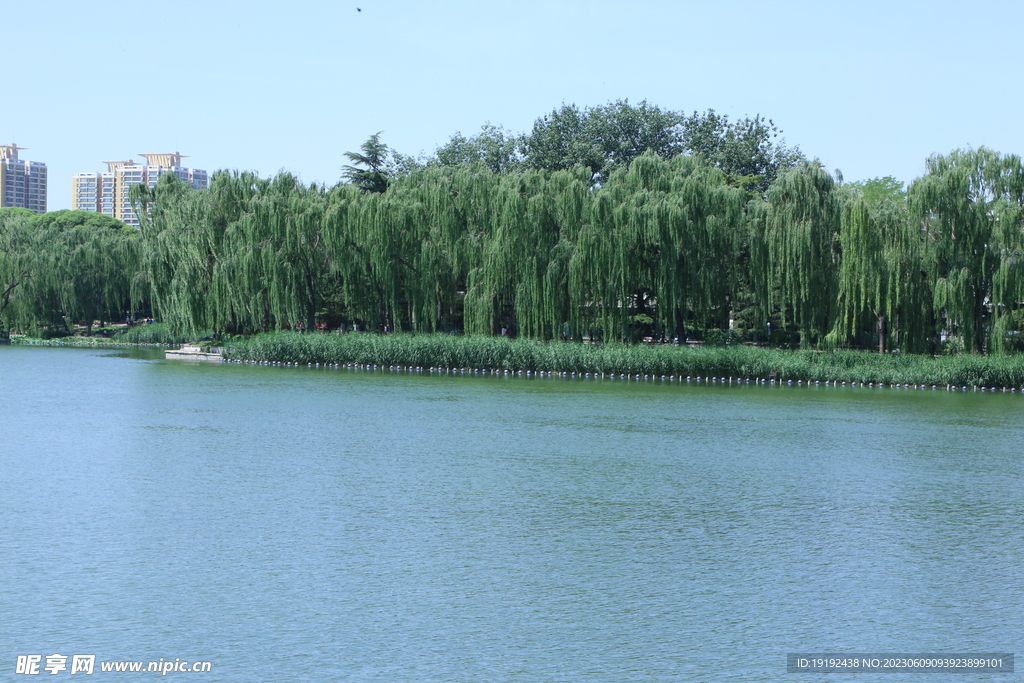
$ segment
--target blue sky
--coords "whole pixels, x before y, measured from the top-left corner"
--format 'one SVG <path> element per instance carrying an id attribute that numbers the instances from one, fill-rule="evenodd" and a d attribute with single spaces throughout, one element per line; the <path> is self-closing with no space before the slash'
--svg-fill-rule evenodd
<path id="1" fill-rule="evenodd" d="M 516 132 L 528 130 L 536 118 L 565 103 L 596 105 L 623 98 L 688 112 L 710 109 L 736 117 L 761 114 L 782 127 L 786 141 L 852 180 L 891 175 L 908 182 L 923 173 L 926 157 L 961 147 L 982 145 L 1007 153 L 1024 153 L 1019 27 L 1024 25 L 1024 2 L 941 3 L 862 0 L 855 2 L 700 2 L 525 0 L 513 3 L 382 0 L 310 0 L 302 3 L 175 0 L 157 3 L 117 0 L 91 3 L 41 0 L 4 4 L 5 104 L 0 119 L 0 142 L 25 146 L 22 157 L 49 165 L 49 210 L 69 208 L 72 174 L 104 169 L 102 162 L 145 152 L 181 151 L 195 168 L 253 170 L 265 176 L 286 169 L 308 182 L 336 183 L 348 152 L 379 130 L 385 143 L 404 154 L 431 152 L 457 131 L 472 135 L 486 121 Z"/>

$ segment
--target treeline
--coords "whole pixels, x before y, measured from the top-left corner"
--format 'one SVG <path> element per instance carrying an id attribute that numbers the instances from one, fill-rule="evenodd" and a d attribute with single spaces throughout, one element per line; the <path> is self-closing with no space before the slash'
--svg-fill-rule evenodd
<path id="1" fill-rule="evenodd" d="M 131 287 L 138 258 L 138 230 L 106 215 L 79 211 L 59 211 L 38 215 L 26 209 L 3 207 L 0 211 L 0 333 L 16 330 L 30 331 L 43 329 L 51 333 L 70 333 L 75 322 L 82 321 L 90 330 L 94 321 L 113 321 L 128 315 L 134 306 Z"/>
<path id="2" fill-rule="evenodd" d="M 846 184 L 771 138 L 777 132 L 761 118 L 732 124 L 712 113 L 685 117 L 648 106 L 616 103 L 586 110 L 564 107 L 537 121 L 532 134 L 515 138 L 489 127 L 474 139 L 456 136 L 430 159 L 415 161 L 392 154 L 376 135 L 349 157 L 345 181 L 333 187 L 303 184 L 287 172 L 265 179 L 248 173 L 218 172 L 201 193 L 167 175 L 154 187 L 133 189 L 142 223 L 137 239 L 111 230 L 77 228 L 32 232 L 24 216 L 0 221 L 0 239 L 4 240 L 2 324 L 14 329 L 112 317 L 110 311 L 146 309 L 183 332 L 246 333 L 324 324 L 371 330 L 458 331 L 549 339 L 624 341 L 663 339 L 743 340 L 806 348 L 867 347 L 933 353 L 945 346 L 1000 353 L 1017 347 L 1024 324 L 1024 167 L 1018 157 L 981 148 L 932 157 L 907 191 L 891 178 Z"/>
<path id="3" fill-rule="evenodd" d="M 588 172 L 591 184 L 602 184 L 616 171 L 627 167 L 635 158 L 648 151 L 665 158 L 697 154 L 749 189 L 763 191 L 774 181 L 780 171 L 794 166 L 805 159 L 798 148 L 786 146 L 775 123 L 759 116 L 733 120 L 712 110 L 692 114 L 662 109 L 645 101 L 633 106 L 627 101 L 616 101 L 605 105 L 583 108 L 565 105 L 537 119 L 531 131 L 519 135 L 486 123 L 476 135 L 465 136 L 457 132 L 431 156 L 415 159 L 395 153 L 387 154 L 387 167 L 398 176 L 420 167 L 434 165 L 456 166 L 469 163 L 479 163 L 497 174 L 530 170 L 558 171 L 581 167 Z"/>

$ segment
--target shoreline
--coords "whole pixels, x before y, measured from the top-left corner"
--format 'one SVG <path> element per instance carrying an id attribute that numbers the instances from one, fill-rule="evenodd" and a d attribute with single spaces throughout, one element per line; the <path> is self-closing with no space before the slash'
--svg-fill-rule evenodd
<path id="1" fill-rule="evenodd" d="M 148 348 L 163 348 L 168 349 L 179 347 L 181 344 L 175 344 L 148 342 L 122 342 L 100 338 L 76 338 L 65 337 L 46 340 L 35 338 L 13 338 L 4 343 L 14 346 L 76 347 L 125 347 Z"/>
<path id="2" fill-rule="evenodd" d="M 526 339 L 418 334 L 379 335 L 372 333 L 327 334 L 279 332 L 232 340 L 220 355 L 203 353 L 204 360 L 273 366 L 371 370 L 437 375 L 509 376 L 677 382 L 681 383 L 908 388 L 938 390 L 1024 392 L 1024 355 L 1002 356 L 957 355 L 936 357 L 906 354 L 881 355 L 862 351 L 810 351 L 771 349 L 747 346 L 701 347 L 662 345 L 593 345 L 570 342 L 541 342 Z M 65 338 L 48 340 L 13 338 L 10 345 L 88 348 L 145 348 L 171 350 L 191 345 L 144 342 L 123 342 L 93 338 L 72 340 Z M 172 355 L 186 358 L 188 354 L 171 351 Z"/>
<path id="3" fill-rule="evenodd" d="M 224 351 L 226 361 L 288 366 L 437 370 L 470 374 L 502 373 L 532 376 L 663 378 L 669 381 L 685 381 L 686 377 L 730 381 L 775 383 L 882 386 L 973 387 L 1024 391 L 1024 355 L 1004 356 L 959 355 L 938 357 L 903 354 L 880 355 L 869 352 L 847 351 L 828 352 L 770 349 L 745 346 L 697 347 L 662 345 L 593 345 L 570 342 L 539 342 L 535 340 L 467 336 L 353 333 L 343 335 L 276 332 L 233 341 Z"/>
<path id="4" fill-rule="evenodd" d="M 353 370 L 377 373 L 401 373 L 432 376 L 467 376 L 527 379 L 605 380 L 674 383 L 690 385 L 753 386 L 779 387 L 788 386 L 844 388 L 865 388 L 913 390 L 975 391 L 998 393 L 1017 393 L 1017 387 L 1002 387 L 908 384 L 859 383 L 836 380 L 814 381 L 733 377 L 667 376 L 586 373 L 547 371 L 514 371 L 493 369 L 392 366 L 308 363 L 304 365 L 296 362 L 243 360 L 222 358 L 223 362 L 298 369 Z M 1024 386 L 1019 390 L 1024 395 Z"/>

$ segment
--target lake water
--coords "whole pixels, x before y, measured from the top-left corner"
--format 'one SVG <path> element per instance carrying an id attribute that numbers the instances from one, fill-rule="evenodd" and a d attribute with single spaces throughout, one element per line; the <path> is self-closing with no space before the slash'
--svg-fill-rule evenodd
<path id="1" fill-rule="evenodd" d="M 787 652 L 1019 652 L 1024 626 L 1023 395 L 813 387 L 695 386 L 642 382 L 454 377 L 163 361 L 157 353 L 0 346 L 0 616 L 1 670 L 13 680 L 17 655 L 96 654 L 94 680 L 135 680 L 159 674 L 101 673 L 101 661 L 210 661 L 209 673 L 168 672 L 167 677 L 211 681 L 702 681 L 849 680 L 843 676 L 786 674 Z M 957 675 L 957 681 L 1010 679 L 1003 676 Z M 919 675 L 888 674 L 881 681 L 920 680 Z"/>

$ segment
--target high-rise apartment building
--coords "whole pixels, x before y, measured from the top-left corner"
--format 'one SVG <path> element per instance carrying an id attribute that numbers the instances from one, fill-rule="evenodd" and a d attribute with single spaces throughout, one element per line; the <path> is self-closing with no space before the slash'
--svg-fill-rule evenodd
<path id="1" fill-rule="evenodd" d="M 23 149 L 12 143 L 8 145 L 0 145 L 0 207 L 15 207 L 29 209 L 37 213 L 45 213 L 47 205 L 47 166 L 43 163 L 18 159 L 18 152 Z"/>
<path id="2" fill-rule="evenodd" d="M 105 162 L 108 168 L 107 172 L 77 174 L 72 181 L 72 207 L 78 210 L 98 212 L 109 215 L 130 225 L 138 225 L 138 221 L 131 204 L 128 191 L 131 186 L 142 182 L 152 188 L 163 174 L 170 173 L 197 189 L 205 189 L 208 185 L 208 173 L 203 170 L 181 167 L 181 153 L 175 152 L 165 154 L 149 153 L 137 155 L 146 158 L 146 163 L 140 164 L 132 160 Z"/>

